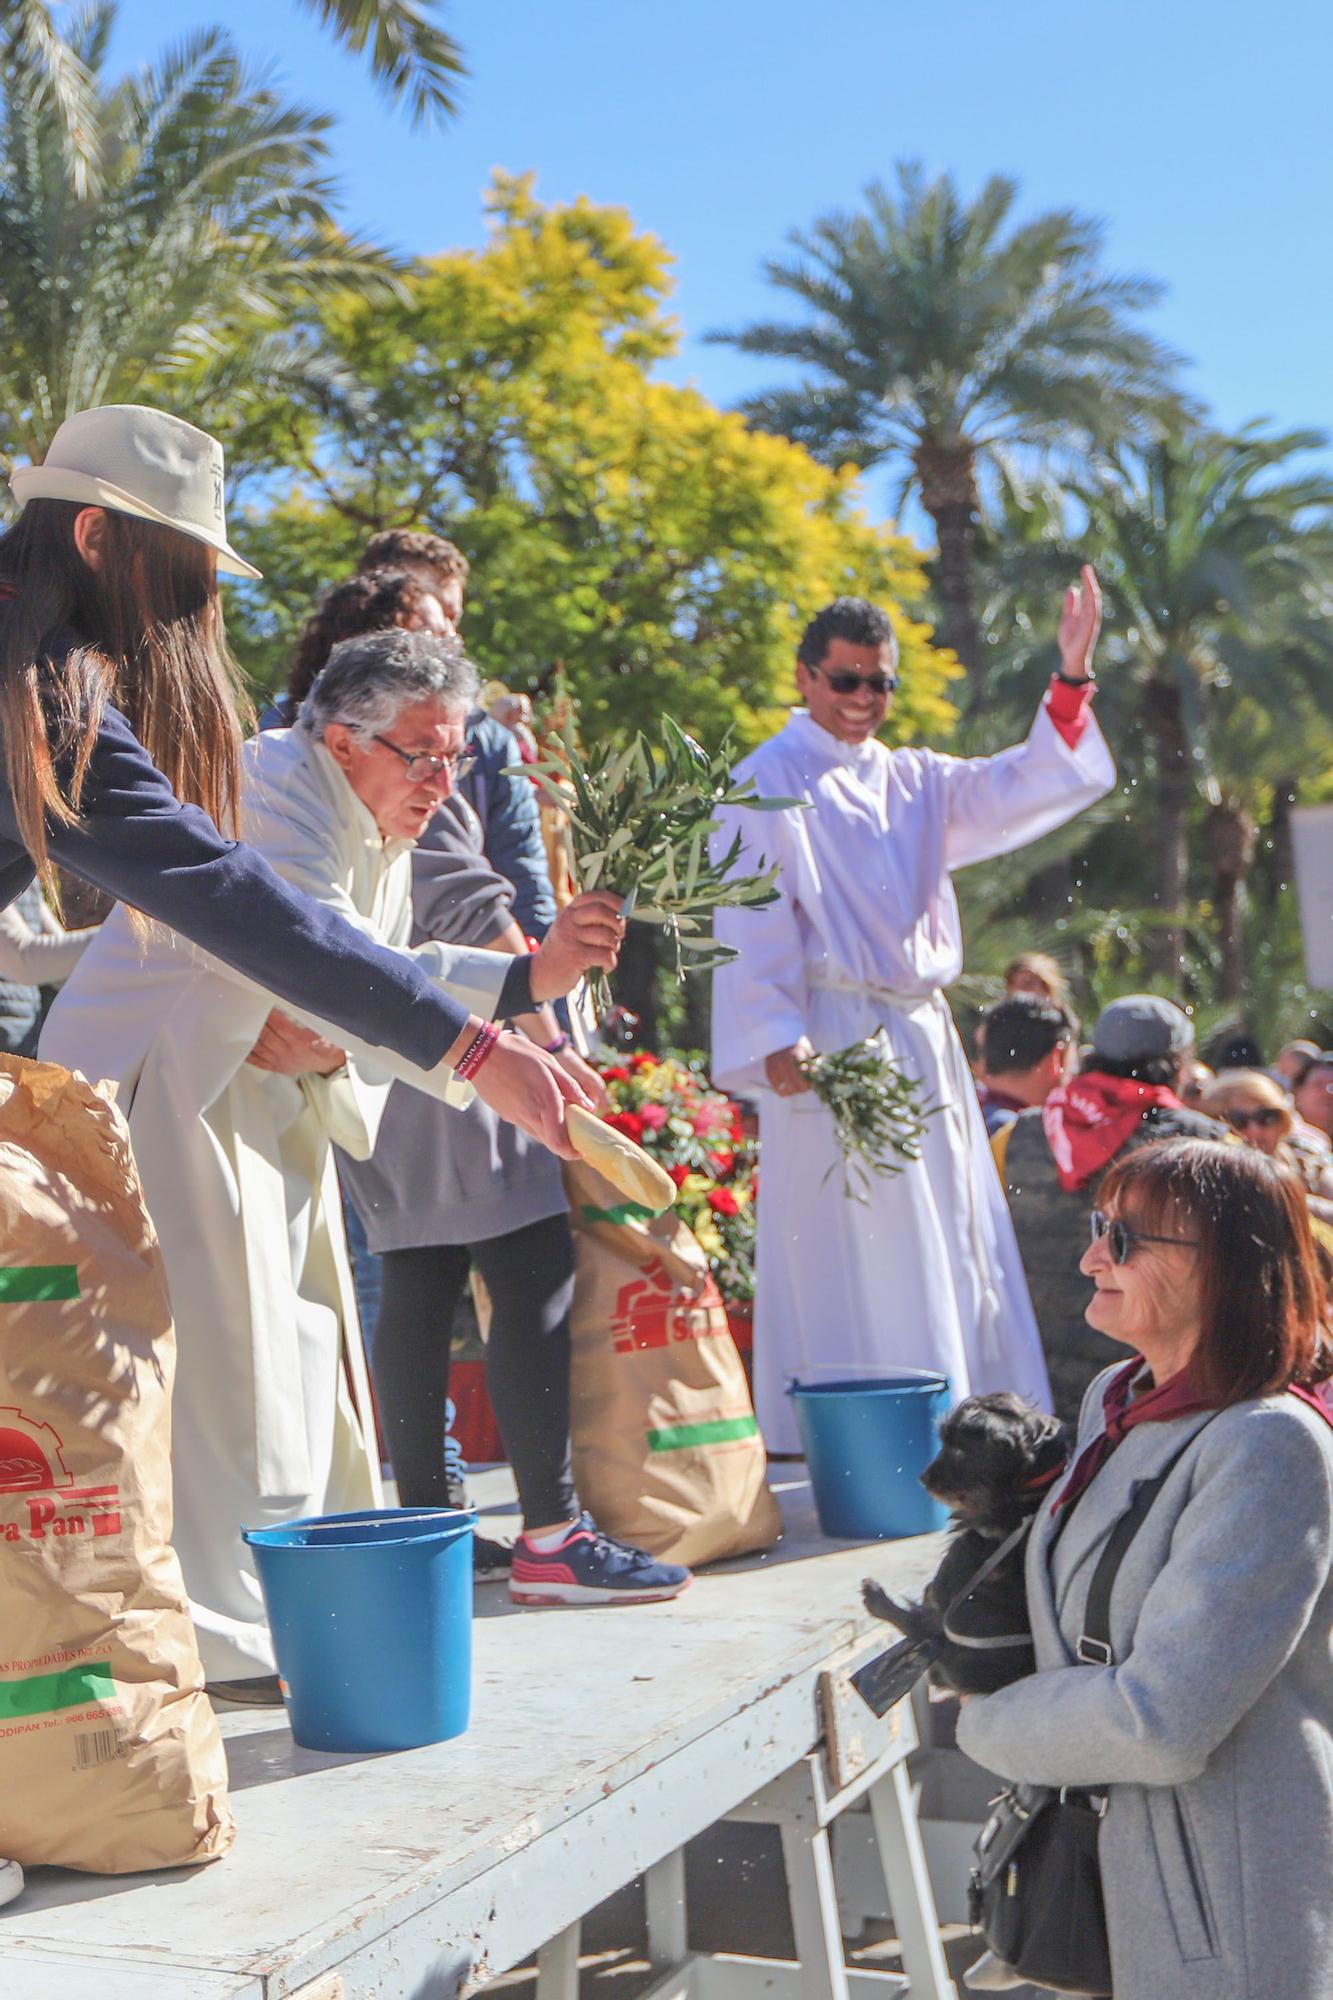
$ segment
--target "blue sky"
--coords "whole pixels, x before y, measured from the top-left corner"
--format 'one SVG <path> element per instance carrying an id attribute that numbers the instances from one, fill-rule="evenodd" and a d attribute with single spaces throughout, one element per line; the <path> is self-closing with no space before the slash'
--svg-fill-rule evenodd
<path id="1" fill-rule="evenodd" d="M 1261 10 L 1234 0 L 1106 0 L 1079 8 L 1046 0 L 822 0 L 678 0 L 670 9 L 626 0 L 453 0 L 447 19 L 471 66 L 457 123 L 424 135 L 382 103 L 364 65 L 340 52 L 292 0 L 123 0 L 113 57 L 136 63 L 188 30 L 224 20 L 244 50 L 275 60 L 294 94 L 339 116 L 333 144 L 350 223 L 419 254 L 483 240 L 480 195 L 492 168 L 537 169 L 542 196 L 622 203 L 675 253 L 685 347 L 671 374 L 728 403 L 771 377 L 767 365 L 703 343 L 704 331 L 769 313 L 776 302 L 758 268 L 791 226 L 855 201 L 862 185 L 906 156 L 951 169 L 968 191 L 997 169 L 1021 179 L 1023 210 L 1069 204 L 1106 218 L 1111 265 L 1161 276 L 1171 288 L 1156 329 L 1194 359 L 1189 382 L 1229 426 L 1257 416 L 1333 430 L 1329 353 L 1333 314 L 1333 150 L 1328 139 L 1333 10 L 1320 0 Z"/>

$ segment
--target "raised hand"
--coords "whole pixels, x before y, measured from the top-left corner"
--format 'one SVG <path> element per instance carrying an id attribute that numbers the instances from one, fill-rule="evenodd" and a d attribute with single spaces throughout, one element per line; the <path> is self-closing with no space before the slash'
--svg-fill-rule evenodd
<path id="1" fill-rule="evenodd" d="M 1102 601 L 1100 588 L 1094 569 L 1085 563 L 1080 571 L 1080 582 L 1065 591 L 1058 633 L 1058 641 L 1063 673 L 1071 679 L 1091 679 L 1093 658 L 1102 620 Z"/>

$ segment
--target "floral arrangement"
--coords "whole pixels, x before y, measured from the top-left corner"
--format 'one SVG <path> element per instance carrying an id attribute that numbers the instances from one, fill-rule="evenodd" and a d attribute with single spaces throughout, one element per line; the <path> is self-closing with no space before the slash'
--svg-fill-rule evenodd
<path id="1" fill-rule="evenodd" d="M 675 1209 L 700 1242 L 723 1298 L 734 1305 L 754 1299 L 755 1203 L 758 1179 L 755 1149 L 745 1141 L 736 1102 L 713 1087 L 700 1062 L 680 1057 L 659 1057 L 640 1050 L 598 1066 L 613 1105 L 606 1122 L 641 1145 L 664 1166 L 679 1190 Z"/>

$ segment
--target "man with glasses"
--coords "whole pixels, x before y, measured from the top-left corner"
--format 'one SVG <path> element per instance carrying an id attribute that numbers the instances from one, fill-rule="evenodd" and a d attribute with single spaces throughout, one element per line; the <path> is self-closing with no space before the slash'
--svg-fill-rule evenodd
<path id="1" fill-rule="evenodd" d="M 719 913 L 717 934 L 739 954 L 714 975 L 714 1076 L 726 1088 L 757 1093 L 761 1108 L 764 1189 L 757 1216 L 756 1387 L 761 1422 L 771 1450 L 797 1450 L 786 1379 L 830 1364 L 854 1370 L 907 1365 L 946 1373 L 956 1396 L 1010 1388 L 1046 1403 L 1046 1375 L 1013 1232 L 991 1160 L 973 1080 L 942 991 L 962 970 L 962 936 L 951 870 L 1010 851 L 1060 825 L 1112 787 L 1115 766 L 1088 706 L 1101 599 L 1088 569 L 1065 599 L 1059 637 L 1062 666 L 1025 742 L 991 758 L 958 759 L 915 747 L 891 750 L 878 740 L 897 680 L 897 647 L 889 617 L 865 599 L 839 598 L 809 624 L 797 650 L 796 683 L 803 705 L 741 768 L 765 795 L 803 800 L 804 810 L 730 815 L 718 841 L 742 837 L 746 870 L 763 854 L 780 869 L 780 901 L 763 909 Z M 802 1063 L 812 1050 L 830 1052 L 874 1035 L 931 1104 L 921 1159 L 876 1182 L 864 1203 L 844 1197 L 831 1116 L 811 1093 Z"/>
<path id="2" fill-rule="evenodd" d="M 1005 1188 L 1042 1341 L 1057 1415 L 1076 1424 L 1084 1392 L 1099 1372 L 1122 1357 L 1122 1349 L 1084 1319 L 1090 1289 L 1078 1266 L 1091 1230 L 1101 1234 L 1096 1194 L 1110 1165 L 1139 1146 L 1167 1138 L 1225 1138 L 1227 1127 L 1183 1105 L 1179 1093 L 1183 1076 L 1194 1057 L 1194 1031 L 1186 1014 L 1171 1002 L 1154 995 L 1129 995 L 1108 1005 L 1096 1021 L 1090 1055 L 1081 1074 L 1055 1087 L 1040 1108 L 1026 1111 L 994 1137 L 992 1145 Z M 1122 1224 L 1112 1224 L 1111 1256 L 1117 1263 L 1133 1251 Z"/>
<path id="3" fill-rule="evenodd" d="M 452 790 L 477 676 L 455 640 L 392 628 L 337 645 L 304 701 L 296 727 L 265 732 L 244 746 L 241 820 L 246 836 L 278 873 L 388 947 L 407 954 L 487 1024 L 447 1079 L 415 1071 L 382 1048 L 320 1039 L 317 1022 L 270 1016 L 270 996 L 160 928 L 144 939 L 118 908 L 89 947 L 47 1023 L 42 1053 L 92 1077 L 115 1079 L 162 1246 L 177 1329 L 178 1367 L 172 1416 L 176 1540 L 209 1683 L 229 1700 L 279 1701 L 262 1595 L 240 1529 L 381 1504 L 375 1435 L 332 1151 L 368 1158 L 395 1078 L 461 1107 L 505 1020 L 548 1034 L 536 1010 L 573 984 L 587 965 L 613 966 L 623 930 L 615 897 L 585 898 L 561 916 L 537 953 L 516 955 L 429 940 L 412 945 L 412 849 Z"/>

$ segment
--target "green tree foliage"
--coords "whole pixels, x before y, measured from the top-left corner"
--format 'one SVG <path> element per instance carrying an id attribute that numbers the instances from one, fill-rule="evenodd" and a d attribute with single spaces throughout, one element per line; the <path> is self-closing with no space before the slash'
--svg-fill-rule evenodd
<path id="1" fill-rule="evenodd" d="M 1117 613 L 1108 640 L 1132 693 L 1136 734 L 1151 758 L 1155 811 L 1155 902 L 1163 920 L 1154 956 L 1160 970 L 1175 975 L 1181 964 L 1189 902 L 1191 816 L 1206 802 L 1199 847 L 1208 867 L 1220 999 L 1237 1001 L 1245 988 L 1240 912 L 1254 855 L 1258 818 L 1277 784 L 1326 771 L 1333 741 L 1327 717 L 1333 678 L 1333 630 L 1328 618 L 1333 480 L 1292 464 L 1326 442 L 1316 431 L 1271 435 L 1254 425 L 1236 437 L 1189 431 L 1138 454 L 1118 453 L 1101 478 L 1078 494 L 1088 513 L 1088 537 Z"/>
<path id="2" fill-rule="evenodd" d="M 41 456 L 61 420 L 78 409 L 113 401 L 152 401 L 230 434 L 237 408 L 286 381 L 331 382 L 331 371 L 300 325 L 316 298 L 349 287 L 388 289 L 391 274 L 382 253 L 341 233 L 333 220 L 334 187 L 326 172 L 329 119 L 286 101 L 262 74 L 250 69 L 220 30 L 194 36 L 137 75 L 115 82 L 103 70 L 113 11 L 104 5 L 91 11 L 69 45 L 70 58 L 89 87 L 87 115 L 100 169 L 91 187 L 75 176 L 61 121 L 51 115 L 52 86 L 33 63 L 12 65 L 0 83 L 0 456 Z"/>
<path id="3" fill-rule="evenodd" d="M 457 538 L 475 567 L 464 633 L 484 671 L 530 689 L 563 664 L 589 741 L 671 714 L 709 741 L 734 724 L 743 743 L 765 732 L 791 695 L 794 646 L 804 621 L 831 596 L 852 591 L 885 602 L 900 634 L 904 672 L 894 726 L 905 737 L 948 729 L 953 662 L 932 647 L 920 613 L 926 583 L 914 546 L 861 509 L 851 474 L 830 472 L 789 440 L 762 434 L 694 392 L 654 380 L 652 365 L 675 348 L 667 254 L 622 211 L 585 202 L 543 207 L 527 179 L 498 177 L 490 197 L 492 233 L 484 250 L 446 254 L 415 271 L 397 301 L 331 300 L 322 318 L 325 349 L 350 392 L 275 399 L 241 440 L 250 458 L 299 468 L 293 487 L 252 522 L 246 545 L 267 573 L 239 640 L 243 655 L 268 686 L 282 678 L 295 629 L 315 594 L 353 566 L 370 531 L 388 525 L 430 525 Z"/>
<path id="4" fill-rule="evenodd" d="M 416 123 L 447 118 L 457 112 L 456 85 L 465 72 L 461 51 L 440 25 L 437 0 L 309 0 L 300 1 L 345 48 L 357 54 L 369 53 L 371 72 L 389 99 L 406 104 Z M 104 162 L 96 107 L 96 86 L 76 45 L 84 39 L 87 18 L 76 17 L 74 30 L 63 29 L 55 11 L 45 0 L 0 0 L 0 65 L 8 76 L 19 72 L 44 95 L 48 114 L 57 128 L 71 181 L 81 198 L 94 190 Z"/>
<path id="5" fill-rule="evenodd" d="M 767 262 L 767 278 L 806 310 L 800 321 L 762 323 L 717 336 L 746 352 L 793 362 L 802 372 L 799 382 L 754 399 L 746 406 L 754 421 L 803 443 L 828 464 L 892 462 L 935 523 L 938 545 L 933 574 L 941 637 L 976 676 L 986 660 L 977 612 L 975 572 L 980 478 L 987 470 L 1018 478 L 1026 460 L 1083 454 L 1091 444 L 1115 442 L 1174 404 L 1172 381 L 1178 358 L 1141 327 L 1140 316 L 1162 293 L 1158 282 L 1103 270 L 1103 225 L 1071 210 L 1051 211 L 1022 224 L 1012 220 L 1018 183 L 997 174 L 968 202 L 947 173 L 928 181 L 918 164 L 899 165 L 896 191 L 877 182 L 866 188 L 862 212 L 827 214 L 789 237 L 792 255 Z"/>

